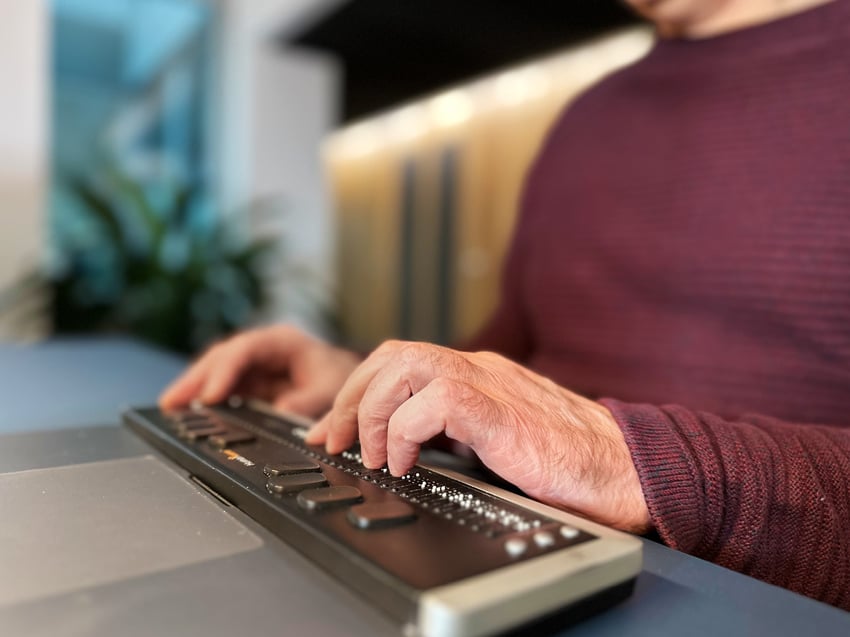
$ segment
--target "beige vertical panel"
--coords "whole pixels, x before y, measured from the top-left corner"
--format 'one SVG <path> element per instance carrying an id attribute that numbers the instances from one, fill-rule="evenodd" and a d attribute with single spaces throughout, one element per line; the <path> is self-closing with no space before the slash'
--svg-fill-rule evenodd
<path id="1" fill-rule="evenodd" d="M 470 126 L 463 150 L 463 158 L 459 173 L 459 203 L 455 298 L 455 338 L 463 338 L 475 331 L 493 310 L 498 300 L 498 291 L 503 259 L 512 235 L 526 174 L 558 106 L 547 101 L 540 101 L 512 109 L 493 109 Z"/>
<path id="2" fill-rule="evenodd" d="M 383 148 L 363 156 L 330 159 L 330 174 L 338 215 L 339 321 L 343 339 L 352 346 L 367 348 L 396 333 L 399 281 L 398 277 L 400 225 L 398 210 L 401 165 L 395 153 Z"/>
<path id="3" fill-rule="evenodd" d="M 412 215 L 411 276 L 411 289 L 407 292 L 410 305 L 410 332 L 407 336 L 413 340 L 430 341 L 435 340 L 435 306 L 438 301 L 437 261 L 438 255 L 437 244 L 440 232 L 438 221 L 439 203 L 439 178 L 434 151 L 428 142 L 423 139 L 411 159 L 416 166 L 415 190 Z"/>
<path id="4" fill-rule="evenodd" d="M 439 260 L 441 253 L 439 242 L 442 232 L 441 206 L 444 194 L 441 190 L 441 163 L 446 152 L 458 152 L 462 162 L 466 143 L 465 128 L 459 126 L 428 131 L 419 137 L 414 147 L 409 149 L 410 156 L 416 163 L 417 172 L 415 206 L 413 217 L 413 224 L 411 312 L 411 338 L 415 340 L 434 341 L 439 338 L 438 322 L 440 297 L 440 267 Z M 457 218 L 459 210 L 456 194 L 453 204 Z M 456 257 L 452 254 L 452 260 L 456 262 Z M 459 172 L 464 172 L 461 166 Z"/>

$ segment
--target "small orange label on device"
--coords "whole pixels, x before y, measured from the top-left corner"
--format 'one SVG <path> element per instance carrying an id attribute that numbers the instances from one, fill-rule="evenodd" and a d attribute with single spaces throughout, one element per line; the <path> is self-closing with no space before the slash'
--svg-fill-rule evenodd
<path id="1" fill-rule="evenodd" d="M 228 459 L 232 461 L 236 461 L 244 465 L 244 466 L 251 467 L 255 466 L 255 463 L 235 452 L 229 449 L 223 449 L 222 452 Z"/>

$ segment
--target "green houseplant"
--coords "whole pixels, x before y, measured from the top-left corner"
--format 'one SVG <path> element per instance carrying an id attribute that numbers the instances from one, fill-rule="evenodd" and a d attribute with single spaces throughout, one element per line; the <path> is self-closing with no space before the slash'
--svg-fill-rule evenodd
<path id="1" fill-rule="evenodd" d="M 75 230 L 56 238 L 51 266 L 27 278 L 24 287 L 44 290 L 54 334 L 105 332 L 128 334 L 177 352 L 193 352 L 206 343 L 243 326 L 264 303 L 267 296 L 262 274 L 264 260 L 273 255 L 274 239 L 248 241 L 236 226 L 237 216 L 199 219 L 196 190 L 188 187 L 165 188 L 166 192 L 153 193 L 120 173 L 109 172 L 98 180 L 70 179 L 66 191 L 77 203 Z"/>

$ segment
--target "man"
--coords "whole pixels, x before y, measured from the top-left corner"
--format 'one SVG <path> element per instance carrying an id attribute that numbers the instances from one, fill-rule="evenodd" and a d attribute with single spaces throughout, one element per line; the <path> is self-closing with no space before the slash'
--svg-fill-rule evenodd
<path id="1" fill-rule="evenodd" d="M 535 498 L 634 533 L 655 530 L 668 545 L 850 610 L 850 249 L 850 3 L 843 0 L 629 0 L 638 11 L 656 22 L 662 38 L 647 58 L 588 91 L 556 124 L 530 174 L 514 243 L 506 265 L 501 306 L 465 352 L 419 343 L 388 342 L 364 360 L 285 326 L 247 332 L 213 348 L 162 396 L 161 406 L 172 409 L 196 398 L 214 403 L 233 391 L 264 398 L 283 408 L 317 416 L 334 405 L 310 433 L 309 441 L 339 453 L 359 437 L 365 465 L 402 473 L 416 461 L 420 445 L 440 432 L 471 447 L 487 467 Z"/>

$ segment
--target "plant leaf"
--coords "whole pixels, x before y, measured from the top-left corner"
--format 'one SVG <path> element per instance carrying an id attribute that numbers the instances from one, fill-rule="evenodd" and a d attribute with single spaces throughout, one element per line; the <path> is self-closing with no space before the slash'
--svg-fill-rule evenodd
<path id="1" fill-rule="evenodd" d="M 129 248 L 127 238 L 120 218 L 112 203 L 98 192 L 84 180 L 76 178 L 69 181 L 69 187 L 84 205 L 83 208 L 107 231 L 110 241 L 123 252 Z"/>

